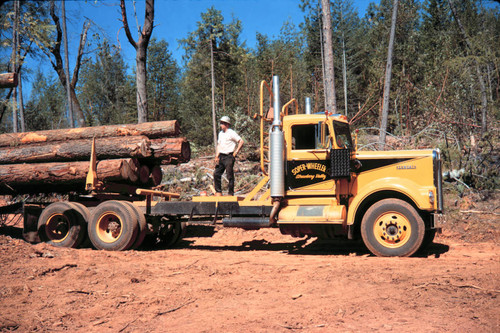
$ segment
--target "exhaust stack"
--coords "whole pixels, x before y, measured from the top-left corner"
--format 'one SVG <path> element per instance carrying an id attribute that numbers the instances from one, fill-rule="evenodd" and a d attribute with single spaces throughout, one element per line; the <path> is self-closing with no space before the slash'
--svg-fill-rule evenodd
<path id="1" fill-rule="evenodd" d="M 311 101 L 310 97 L 306 97 L 305 100 L 305 114 L 311 114 Z"/>
<path id="2" fill-rule="evenodd" d="M 278 199 L 284 197 L 285 188 L 284 183 L 284 135 L 282 129 L 281 117 L 280 114 L 281 108 L 279 90 L 279 76 L 273 76 L 273 95 L 274 97 L 273 102 L 274 116 L 272 125 L 270 131 L 270 196 L 274 199 Z"/>

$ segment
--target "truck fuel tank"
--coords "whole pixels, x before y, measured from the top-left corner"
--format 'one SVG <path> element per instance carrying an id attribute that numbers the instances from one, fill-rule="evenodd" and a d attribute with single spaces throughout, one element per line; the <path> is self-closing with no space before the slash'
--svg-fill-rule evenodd
<path id="1" fill-rule="evenodd" d="M 292 205 L 281 208 L 278 218 L 278 224 L 289 224 L 293 223 L 304 224 L 328 223 L 335 224 L 342 224 L 346 219 L 346 209 L 344 205 Z"/>

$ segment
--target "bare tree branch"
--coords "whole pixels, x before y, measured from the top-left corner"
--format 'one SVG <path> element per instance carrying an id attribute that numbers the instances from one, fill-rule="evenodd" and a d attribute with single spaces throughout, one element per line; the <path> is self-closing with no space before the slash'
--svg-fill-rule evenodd
<path id="1" fill-rule="evenodd" d="M 130 44 L 131 44 L 136 50 L 138 46 L 137 44 L 133 38 L 130 31 L 127 18 L 126 9 L 124 0 L 121 0 L 120 3 L 121 12 L 122 18 L 123 27 L 124 27 L 127 38 L 128 39 Z"/>
<path id="2" fill-rule="evenodd" d="M 76 64 L 73 73 L 73 77 L 71 83 L 71 87 L 75 88 L 78 80 L 79 72 L 82 61 L 82 57 L 84 53 L 84 48 L 86 44 L 87 34 L 90 27 L 91 22 L 87 20 L 84 24 L 82 30 L 82 32 L 80 36 L 80 40 L 77 58 Z"/>

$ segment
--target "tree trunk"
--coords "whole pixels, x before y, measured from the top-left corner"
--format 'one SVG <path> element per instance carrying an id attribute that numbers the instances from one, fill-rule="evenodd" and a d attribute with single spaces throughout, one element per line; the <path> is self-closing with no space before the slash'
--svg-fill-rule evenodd
<path id="1" fill-rule="evenodd" d="M 129 42 L 136 50 L 136 73 L 137 95 L 138 123 L 146 122 L 148 117 L 147 92 L 147 68 L 146 64 L 147 60 L 147 49 L 154 25 L 154 0 L 146 0 L 145 16 L 144 25 L 137 42 L 133 38 L 129 28 L 126 11 L 125 1 L 121 0 L 120 3 L 123 26 Z"/>
<path id="2" fill-rule="evenodd" d="M 18 93 L 19 109 L 19 116 L 21 128 L 21 132 L 24 132 L 26 129 L 25 125 L 24 112 L 24 102 L 23 98 L 22 81 L 21 73 L 19 73 Z"/>
<path id="3" fill-rule="evenodd" d="M 136 55 L 136 71 L 137 99 L 138 119 L 138 123 L 142 123 L 147 122 L 148 110 L 147 91 L 146 87 L 147 83 L 147 77 L 146 60 L 147 58 L 146 49 L 142 48 L 138 48 Z"/>
<path id="4" fill-rule="evenodd" d="M 343 19 L 343 13 L 344 7 L 342 2 L 341 4 L 341 8 L 340 15 L 341 13 L 342 31 L 342 64 L 343 78 L 344 98 L 344 102 L 345 116 L 349 115 L 348 114 L 348 105 L 347 84 L 347 69 L 346 58 L 345 37 L 345 27 Z"/>
<path id="5" fill-rule="evenodd" d="M 385 146 L 387 126 L 388 122 L 388 116 L 389 102 L 391 82 L 392 72 L 392 61 L 393 49 L 397 17 L 398 4 L 398 0 L 393 0 L 393 8 L 391 26 L 387 60 L 385 76 L 384 91 L 383 95 L 382 110 L 381 121 L 380 126 L 379 145 L 379 149 L 383 150 Z"/>
<path id="6" fill-rule="evenodd" d="M 34 163 L 47 162 L 78 161 L 89 160 L 91 152 L 92 142 L 91 138 L 84 140 L 73 140 L 62 142 L 25 145 L 18 147 L 8 147 L 0 148 L 0 164 Z M 102 138 L 96 140 L 96 154 L 98 160 L 131 157 L 145 158 L 151 156 L 150 142 L 148 138 L 144 136 L 131 136 L 127 137 L 122 137 Z"/>
<path id="7" fill-rule="evenodd" d="M 215 108 L 215 84 L 214 69 L 213 48 L 213 41 L 211 38 L 210 42 L 211 62 L 211 93 L 212 109 L 213 137 L 215 149 L 217 149 L 217 124 Z"/>
<path id="8" fill-rule="evenodd" d="M 73 76 L 70 85 L 70 92 L 72 107 L 74 107 L 73 111 L 76 123 L 78 127 L 83 127 L 85 124 L 85 120 L 84 115 L 75 92 L 81 61 L 83 54 L 83 50 L 86 43 L 87 32 L 90 27 L 90 23 L 85 21 L 82 31 L 75 67 L 73 71 Z M 67 83 L 66 74 L 63 68 L 64 67 L 64 63 L 62 59 L 60 48 L 62 43 L 62 32 L 59 18 L 55 13 L 55 8 L 54 1 L 51 1 L 50 8 L 50 14 L 56 26 L 56 41 L 53 46 L 49 51 L 43 50 L 51 60 L 51 64 L 56 72 L 61 83 L 66 90 L 67 88 Z M 54 55 L 55 61 L 54 63 L 50 57 L 50 54 Z"/>
<path id="9" fill-rule="evenodd" d="M 63 37 L 65 57 L 65 62 L 66 86 L 66 94 L 68 105 L 69 124 L 72 129 L 74 126 L 73 113 L 71 91 L 69 75 L 69 60 L 67 34 L 66 21 L 65 8 L 65 4 L 66 0 L 62 0 L 61 5 L 61 14 L 63 30 Z"/>
<path id="10" fill-rule="evenodd" d="M 54 192 L 65 191 L 70 189 L 83 191 L 89 166 L 89 162 L 81 162 L 44 163 L 26 164 L 20 164 L 0 165 L 0 194 L 13 193 L 17 192 L 22 193 L 41 193 L 44 191 Z M 100 181 L 126 181 L 130 182 L 130 176 L 131 170 L 129 164 L 131 159 L 120 159 L 116 160 L 107 160 L 99 161 L 97 165 L 97 176 Z"/>
<path id="11" fill-rule="evenodd" d="M 334 65 L 332 37 L 331 19 L 330 4 L 330 0 L 322 0 L 323 35 L 324 39 L 324 43 L 323 45 L 324 49 L 325 79 L 325 95 L 327 103 L 326 109 L 330 112 L 337 113 L 336 106 L 335 88 L 334 79 Z"/>
<path id="12" fill-rule="evenodd" d="M 97 138 L 120 136 L 126 136 L 143 135 L 149 138 L 155 138 L 173 136 L 179 135 L 179 123 L 175 120 L 170 121 L 152 122 L 139 124 L 115 125 L 77 128 L 73 129 L 62 129 L 42 131 L 18 133 L 12 133 L 0 134 L 0 147 L 18 146 L 24 144 L 28 144 L 46 142 L 61 141 Z"/>
<path id="13" fill-rule="evenodd" d="M 12 44 L 12 49 L 11 64 L 12 72 L 15 72 L 18 66 L 17 63 L 18 36 L 19 22 L 19 0 L 14 0 L 13 3 L 14 18 L 13 19 Z M 18 132 L 18 125 L 17 102 L 17 89 L 18 88 L 14 87 L 12 104 L 13 118 L 13 132 L 16 133 Z"/>
<path id="14" fill-rule="evenodd" d="M 174 158 L 178 162 L 185 162 L 190 160 L 190 154 L 191 154 L 189 142 L 184 138 L 171 138 L 169 139 L 159 139 L 151 140 L 151 148 L 153 152 L 153 158 L 161 160 L 163 164 L 170 164 Z"/>

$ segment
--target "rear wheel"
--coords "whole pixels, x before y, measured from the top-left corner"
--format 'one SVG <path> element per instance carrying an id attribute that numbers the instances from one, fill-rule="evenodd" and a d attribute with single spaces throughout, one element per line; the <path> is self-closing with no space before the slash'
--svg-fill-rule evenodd
<path id="1" fill-rule="evenodd" d="M 38 232 L 41 240 L 58 247 L 69 247 L 74 248 L 79 246 L 84 238 L 86 233 L 85 231 L 86 223 L 85 218 L 79 211 L 77 207 L 67 202 L 56 202 L 47 206 L 42 212 L 38 221 Z"/>
<path id="2" fill-rule="evenodd" d="M 169 223 L 160 229 L 159 233 L 159 237 L 163 245 L 167 247 L 173 247 L 185 236 L 187 223 L 183 222 L 172 222 L 174 223 Z"/>
<path id="3" fill-rule="evenodd" d="M 83 234 L 84 232 L 82 243 L 78 246 L 81 248 L 88 248 L 92 247 L 92 245 L 88 236 L 88 231 L 87 233 L 89 218 L 90 220 L 90 212 L 89 208 L 80 203 L 76 202 L 69 202 L 70 205 L 74 207 L 75 211 L 85 222 L 84 227 L 82 230 Z"/>
<path id="4" fill-rule="evenodd" d="M 134 243 L 131 248 L 133 249 L 137 249 L 142 243 L 143 242 L 147 232 L 147 222 L 144 213 L 136 206 L 132 203 L 127 201 L 122 202 L 124 203 L 130 207 L 134 213 L 137 219 L 139 228 L 137 237 Z"/>
<path id="5" fill-rule="evenodd" d="M 98 249 L 116 251 L 126 250 L 132 246 L 137 237 L 138 231 L 138 223 L 136 215 L 128 205 L 120 201 L 111 200 L 99 204 L 94 210 L 91 216 L 88 226 L 88 231 L 89 237 L 93 245 Z"/>
<path id="6" fill-rule="evenodd" d="M 413 206 L 406 202 L 398 199 L 384 199 L 371 206 L 366 212 L 361 223 L 361 232 L 364 243 L 372 253 L 378 256 L 410 256 L 416 252 L 422 244 L 425 231 L 425 225 L 422 219 Z"/>

